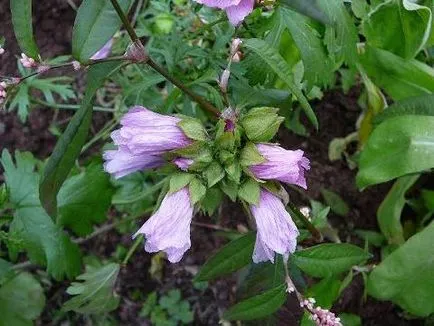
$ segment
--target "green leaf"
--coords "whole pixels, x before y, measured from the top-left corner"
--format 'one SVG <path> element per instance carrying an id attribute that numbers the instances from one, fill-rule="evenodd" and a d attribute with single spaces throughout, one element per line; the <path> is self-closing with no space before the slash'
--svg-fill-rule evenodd
<path id="1" fill-rule="evenodd" d="M 187 173 L 183 173 L 179 173 L 173 174 L 170 179 L 169 189 L 169 193 L 173 193 L 178 191 L 185 187 L 186 186 L 192 181 L 194 177 L 192 174 Z"/>
<path id="2" fill-rule="evenodd" d="M 254 180 L 250 178 L 247 181 L 242 184 L 240 188 L 238 193 L 238 197 L 243 200 L 250 204 L 256 205 L 259 203 L 260 193 L 260 188 L 259 183 Z"/>
<path id="3" fill-rule="evenodd" d="M 86 61 L 108 42 L 121 26 L 121 21 L 118 16 L 110 1 L 102 0 L 84 0 L 78 9 L 76 19 L 74 25 L 72 39 L 72 53 L 75 58 L 81 62 Z M 132 0 L 123 0 L 118 2 L 124 12 L 128 10 Z"/>
<path id="4" fill-rule="evenodd" d="M 77 245 L 72 243 L 69 238 L 62 230 L 59 226 L 55 225 L 52 219 L 46 213 L 41 206 L 38 193 L 39 174 L 33 172 L 34 166 L 34 161 L 30 153 L 15 152 L 16 167 L 8 151 L 4 150 L 2 154 L 1 162 L 4 168 L 6 181 L 10 196 L 10 202 L 15 206 L 14 218 L 10 226 L 10 234 L 19 236 L 23 239 L 25 247 L 31 261 L 38 264 L 47 265 L 47 272 L 58 280 L 62 279 L 65 275 L 70 279 L 79 273 L 81 266 L 80 255 L 79 250 Z"/>
<path id="5" fill-rule="evenodd" d="M 5 283 L 0 288 L 0 326 L 32 326 L 33 324 L 32 320 L 34 320 L 39 317 L 45 305 L 45 298 L 43 289 L 37 280 L 29 273 L 24 272 L 19 274 Z"/>
<path id="6" fill-rule="evenodd" d="M 429 8 L 407 0 L 389 0 L 376 7 L 363 22 L 362 28 L 368 44 L 374 47 L 387 50 L 406 59 L 414 58 L 417 54 L 424 46 L 428 39 L 430 34 L 432 22 L 432 14 Z"/>
<path id="7" fill-rule="evenodd" d="M 374 119 L 373 123 L 377 125 L 383 122 L 388 119 L 399 116 L 406 115 L 415 115 L 430 116 L 434 116 L 434 94 L 427 95 L 423 95 L 414 97 L 407 98 L 394 103 L 385 110 L 378 114 Z"/>
<path id="8" fill-rule="evenodd" d="M 255 233 L 248 233 L 242 237 L 233 241 L 221 248 L 218 252 L 208 259 L 196 276 L 194 281 L 207 281 L 236 271 L 247 265 L 251 262 L 256 235 Z"/>
<path id="9" fill-rule="evenodd" d="M 198 178 L 193 178 L 189 185 L 189 189 L 191 200 L 191 204 L 193 205 L 197 203 L 199 201 L 205 196 L 207 189 Z"/>
<path id="10" fill-rule="evenodd" d="M 434 135 L 431 130 L 434 130 L 434 117 L 416 116 L 402 116 L 394 118 L 388 119 L 374 130 L 361 154 L 359 164 L 359 171 L 357 175 L 356 181 L 359 188 L 363 188 L 375 184 L 381 183 L 408 174 L 420 172 L 434 167 Z"/>
<path id="11" fill-rule="evenodd" d="M 409 97 L 429 94 L 434 92 L 434 69 L 423 63 L 414 59 L 406 60 L 390 52 L 372 47 L 366 46 L 364 54 L 360 56 L 360 60 L 369 77 L 373 80 L 375 84 L 381 87 L 396 101 Z"/>
<path id="12" fill-rule="evenodd" d="M 98 88 L 102 86 L 105 79 L 115 70 L 119 67 L 119 63 L 108 62 L 103 64 L 93 65 L 89 70 L 87 81 L 87 88 L 80 108 L 75 114 L 57 143 L 50 158 L 47 163 L 43 173 L 40 186 L 40 195 L 42 204 L 48 213 L 54 217 L 56 213 L 57 204 L 56 200 L 57 194 L 79 155 L 87 137 L 92 117 L 93 99 Z"/>
<path id="13" fill-rule="evenodd" d="M 222 182 L 218 185 L 220 185 L 220 189 L 234 202 L 236 201 L 238 192 L 238 184 L 226 178 L 222 180 Z"/>
<path id="14" fill-rule="evenodd" d="M 285 303 L 287 295 L 286 288 L 286 284 L 283 284 L 276 287 L 261 294 L 248 299 L 241 302 L 232 307 L 223 314 L 223 319 L 230 321 L 235 320 L 248 320 L 259 319 L 269 315 L 276 311 Z"/>
<path id="15" fill-rule="evenodd" d="M 364 262 L 371 256 L 359 247 L 349 244 L 322 244 L 295 252 L 292 256 L 293 262 L 302 270 L 311 276 L 316 277 L 327 277 L 339 274 L 349 270 L 354 266 Z"/>
<path id="16" fill-rule="evenodd" d="M 430 223 L 424 230 L 410 238 L 406 243 L 392 253 L 371 272 L 368 282 L 368 293 L 378 299 L 391 301 L 397 304 L 412 314 L 425 317 L 434 312 L 434 302 L 432 299 L 432 290 L 434 287 L 434 260 L 432 259 L 434 231 L 434 223 Z"/>
<path id="17" fill-rule="evenodd" d="M 340 216 L 344 216 L 348 215 L 350 208 L 346 202 L 336 193 L 331 191 L 324 188 L 320 190 L 322 195 L 323 196 L 326 203 L 334 213 Z"/>
<path id="18" fill-rule="evenodd" d="M 6 282 L 9 278 L 14 276 L 14 274 L 13 265 L 7 261 L 3 259 L 0 258 L 0 286 Z"/>
<path id="19" fill-rule="evenodd" d="M 333 24 L 326 26 L 325 37 L 325 41 L 329 54 L 331 55 L 335 62 L 340 63 L 343 61 L 351 65 L 357 61 L 357 43 L 359 40 L 356 27 L 342 0 L 318 0 L 319 6 L 328 17 Z"/>
<path id="20" fill-rule="evenodd" d="M 85 171 L 80 174 L 67 179 L 60 190 L 57 198 L 58 204 L 58 224 L 64 226 L 71 228 L 78 236 L 85 236 L 89 234 L 93 231 L 93 225 L 104 222 L 107 218 L 107 212 L 111 204 L 111 199 L 115 189 L 111 186 L 109 175 L 103 171 L 103 167 L 99 164 L 91 164 Z"/>
<path id="21" fill-rule="evenodd" d="M 240 162 L 242 166 L 244 166 L 257 165 L 265 162 L 266 160 L 260 153 L 255 144 L 251 142 L 248 142 L 243 149 L 242 148 Z"/>
<path id="22" fill-rule="evenodd" d="M 215 187 L 207 189 L 205 197 L 203 198 L 201 202 L 201 206 L 202 210 L 210 216 L 215 212 L 220 205 L 224 197 L 222 192 L 218 187 Z"/>
<path id="23" fill-rule="evenodd" d="M 358 229 L 354 231 L 356 235 L 368 242 L 368 244 L 381 248 L 385 242 L 386 239 L 385 239 L 384 235 L 378 232 L 369 230 L 364 230 Z"/>
<path id="24" fill-rule="evenodd" d="M 381 231 L 388 241 L 389 244 L 394 244 L 399 245 L 405 243 L 403 228 L 401 224 L 401 214 L 406 202 L 405 194 L 408 190 L 418 179 L 420 175 L 411 175 L 407 176 L 403 176 L 396 181 L 379 207 L 377 213 L 377 220 Z"/>
<path id="25" fill-rule="evenodd" d="M 335 301 L 338 299 L 340 293 L 340 289 L 342 282 L 338 279 L 334 277 L 327 277 L 310 287 L 306 292 L 306 297 L 313 297 L 316 301 L 316 305 L 326 309 L 330 309 Z"/>
<path id="26" fill-rule="evenodd" d="M 284 118 L 277 115 L 278 109 L 264 107 L 262 108 L 256 108 L 252 109 L 246 114 L 242 118 L 240 122 L 246 134 L 250 141 L 257 142 L 268 142 L 274 137 L 278 130 L 280 125 L 284 120 Z"/>
<path id="27" fill-rule="evenodd" d="M 305 113 L 317 130 L 318 128 L 318 121 L 314 112 L 302 91 L 296 83 L 295 83 L 291 69 L 276 49 L 270 47 L 268 43 L 259 39 L 248 39 L 243 42 L 243 46 L 253 51 L 264 61 L 265 61 L 281 80 L 285 82 L 292 93 L 298 100 Z"/>
<path id="28" fill-rule="evenodd" d="M 32 58 L 37 59 L 39 55 L 39 51 L 37 46 L 33 35 L 32 18 L 32 0 L 10 0 L 10 8 L 12 16 L 12 22 L 16 38 L 21 49 L 25 54 Z"/>
<path id="29" fill-rule="evenodd" d="M 285 9 L 281 9 L 282 13 L 284 16 L 285 23 L 293 38 L 297 46 L 300 51 L 304 67 L 305 78 L 308 84 L 309 89 L 315 85 L 322 85 L 324 86 L 330 84 L 333 78 L 333 74 L 334 68 L 333 63 L 328 56 L 319 32 L 313 27 L 311 21 L 307 18 L 291 10 Z"/>
<path id="30" fill-rule="evenodd" d="M 29 86 L 28 86 L 25 82 L 18 85 L 18 89 L 16 94 L 11 102 L 8 110 L 11 111 L 16 108 L 17 108 L 17 110 L 18 116 L 21 122 L 25 123 L 29 114 L 30 106 Z"/>
<path id="31" fill-rule="evenodd" d="M 225 175 L 225 171 L 224 170 L 219 163 L 213 161 L 205 171 L 205 176 L 207 180 L 208 184 L 208 188 L 210 188 L 216 184 L 223 179 Z"/>
<path id="32" fill-rule="evenodd" d="M 62 309 L 65 311 L 73 311 L 84 314 L 99 314 L 112 311 L 117 308 L 120 300 L 121 299 L 114 294 L 114 288 L 120 268 L 120 264 L 110 263 L 100 268 L 92 269 L 77 277 L 76 279 L 84 282 L 73 282 L 66 292 L 74 297 L 66 302 L 65 303 Z"/>
<path id="33" fill-rule="evenodd" d="M 341 313 L 343 314 L 339 314 L 340 320 L 341 318 L 341 323 L 346 326 L 362 326 L 362 321 L 360 316 L 352 314 L 346 313 Z"/>
<path id="34" fill-rule="evenodd" d="M 178 125 L 183 131 L 188 138 L 199 141 L 205 141 L 208 139 L 207 134 L 200 120 L 194 118 L 186 117 L 182 117 L 182 119 L 178 124 Z"/>
<path id="35" fill-rule="evenodd" d="M 286 6 L 299 13 L 312 18 L 324 24 L 330 24 L 331 22 L 329 18 L 323 11 L 319 5 L 319 0 L 281 0 L 281 3 Z"/>

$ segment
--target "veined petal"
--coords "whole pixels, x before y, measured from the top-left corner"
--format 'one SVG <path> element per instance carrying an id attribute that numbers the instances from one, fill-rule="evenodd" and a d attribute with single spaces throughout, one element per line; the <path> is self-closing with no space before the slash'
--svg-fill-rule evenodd
<path id="1" fill-rule="evenodd" d="M 224 9 L 231 6 L 235 6 L 239 4 L 242 0 L 195 0 L 196 2 L 204 5 L 209 7 L 213 7 L 217 8 Z"/>
<path id="2" fill-rule="evenodd" d="M 253 11 L 254 4 L 254 0 L 242 0 L 238 3 L 240 4 L 230 6 L 225 8 L 228 18 L 232 25 L 236 26 L 240 24 L 245 18 L 247 16 Z"/>

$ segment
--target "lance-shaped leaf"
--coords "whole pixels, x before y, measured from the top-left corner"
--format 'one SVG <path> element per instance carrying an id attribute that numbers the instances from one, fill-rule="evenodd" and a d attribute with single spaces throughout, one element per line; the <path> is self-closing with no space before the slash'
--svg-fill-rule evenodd
<path id="1" fill-rule="evenodd" d="M 111 2 L 106 0 L 84 0 L 77 11 L 77 16 L 74 25 L 72 40 L 72 52 L 74 57 L 78 60 L 82 62 L 87 60 L 108 42 L 121 26 L 121 21 L 116 12 Z M 131 0 L 122 0 L 118 2 L 124 12 L 130 8 Z"/>
<path id="2" fill-rule="evenodd" d="M 57 212 L 57 193 L 65 180 L 79 155 L 83 146 L 86 141 L 92 118 L 93 98 L 98 88 L 102 86 L 105 79 L 108 76 L 119 67 L 119 63 L 109 62 L 95 65 L 90 68 L 88 75 L 86 92 L 80 108 L 74 115 L 67 128 L 60 138 L 55 147 L 52 154 L 45 167 L 41 181 L 40 188 L 40 195 L 42 204 L 46 210 L 51 216 L 55 216 Z"/>
<path id="3" fill-rule="evenodd" d="M 331 22 L 329 18 L 320 7 L 319 2 L 321 0 L 281 0 L 282 4 L 304 15 L 312 18 L 324 24 L 330 24 Z"/>
<path id="4" fill-rule="evenodd" d="M 298 100 L 306 115 L 317 130 L 318 128 L 318 121 L 316 116 L 307 99 L 297 84 L 295 83 L 291 69 L 289 65 L 285 61 L 275 48 L 269 46 L 268 42 L 258 39 L 248 39 L 243 42 L 243 46 L 255 52 L 273 71 L 288 87 L 291 92 Z"/>
<path id="5" fill-rule="evenodd" d="M 114 288 L 120 268 L 120 264 L 111 263 L 99 268 L 93 268 L 81 275 L 76 279 L 84 282 L 73 282 L 66 292 L 74 297 L 66 302 L 63 307 L 63 310 L 68 311 L 72 310 L 73 311 L 84 314 L 97 314 L 111 311 L 117 308 L 120 300 L 121 299 L 114 294 Z"/>
<path id="6" fill-rule="evenodd" d="M 6 183 L 10 194 L 10 201 L 15 206 L 14 217 L 10 226 L 10 234 L 19 236 L 23 239 L 25 248 L 32 262 L 43 265 L 47 265 L 47 272 L 56 279 L 61 279 L 65 276 L 72 278 L 79 273 L 81 265 L 80 254 L 77 245 L 72 243 L 69 238 L 62 230 L 59 226 L 55 225 L 52 219 L 46 213 L 41 206 L 38 195 L 39 173 L 33 172 L 35 159 L 28 153 L 21 153 L 17 151 L 15 155 L 16 165 L 13 164 L 12 158 L 8 151 L 4 150 L 2 154 L 1 162 L 5 170 Z"/>
<path id="7" fill-rule="evenodd" d="M 12 22 L 16 38 L 21 49 L 24 53 L 30 57 L 34 58 L 38 58 L 39 52 L 38 48 L 34 39 L 32 23 L 32 0 L 10 0 L 10 6 L 12 17 Z"/>

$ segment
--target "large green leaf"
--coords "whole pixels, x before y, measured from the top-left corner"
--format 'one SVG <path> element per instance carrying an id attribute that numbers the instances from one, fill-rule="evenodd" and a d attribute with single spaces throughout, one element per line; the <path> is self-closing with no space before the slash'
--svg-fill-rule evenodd
<path id="1" fill-rule="evenodd" d="M 318 121 L 316 116 L 305 96 L 300 88 L 294 81 L 292 72 L 289 66 L 275 48 L 270 47 L 268 43 L 259 39 L 248 39 L 243 42 L 243 45 L 257 54 L 276 74 L 282 81 L 286 83 L 289 89 L 295 97 L 296 97 L 307 116 L 314 126 L 318 129 Z"/>
<path id="2" fill-rule="evenodd" d="M 344 61 L 349 64 L 354 64 L 357 60 L 357 42 L 359 41 L 356 27 L 342 0 L 318 0 L 319 6 L 333 24 L 326 26 L 325 38 L 325 42 L 329 52 L 333 59 L 338 64 Z"/>
<path id="3" fill-rule="evenodd" d="M 311 25 L 313 25 L 309 19 L 291 10 L 282 8 L 281 10 L 284 21 L 292 36 L 301 54 L 304 67 L 304 76 L 310 88 L 314 85 L 328 85 L 333 78 L 333 72 L 334 68 L 333 63 L 328 56 L 319 32 Z"/>
<path id="4" fill-rule="evenodd" d="M 106 0 L 84 0 L 77 11 L 77 16 L 74 25 L 72 40 L 72 55 L 78 60 L 83 62 L 87 60 L 109 41 L 121 26 L 121 21 L 110 1 Z M 132 0 L 121 0 L 119 3 L 124 12 L 129 9 Z"/>
<path id="5" fill-rule="evenodd" d="M 92 118 L 93 98 L 98 88 L 102 86 L 105 79 L 115 70 L 119 67 L 119 63 L 113 62 L 108 62 L 94 65 L 90 68 L 87 79 L 87 88 L 80 108 L 74 115 L 65 131 L 60 138 L 55 147 L 52 154 L 45 167 L 41 181 L 40 188 L 40 197 L 43 206 L 51 216 L 55 216 L 57 208 L 57 193 L 65 180 L 79 155 L 87 137 Z"/>
<path id="6" fill-rule="evenodd" d="M 401 214 L 406 202 L 405 194 L 410 187 L 416 182 L 420 175 L 410 175 L 408 176 L 403 176 L 396 181 L 381 204 L 377 212 L 377 218 L 380 229 L 383 234 L 387 239 L 390 245 L 391 244 L 399 245 L 405 242 L 403 229 L 401 223 Z"/>
<path id="7" fill-rule="evenodd" d="M 329 18 L 322 10 L 319 5 L 319 0 L 281 0 L 281 3 L 295 11 L 304 15 L 310 17 L 323 23 L 324 24 L 330 24 L 331 22 Z"/>
<path id="8" fill-rule="evenodd" d="M 351 267 L 364 262 L 371 256 L 362 249 L 356 246 L 349 244 L 322 244 L 295 252 L 292 256 L 293 262 L 302 270 L 308 274 L 315 277 L 327 277 L 348 271 Z"/>
<path id="9" fill-rule="evenodd" d="M 378 126 L 371 135 L 360 157 L 359 166 L 359 171 L 357 175 L 356 181 L 359 188 L 363 188 L 375 184 L 382 183 L 401 176 L 412 173 L 421 172 L 434 167 L 434 117 L 426 116 L 418 116 L 408 115 L 389 119 Z"/>
<path id="10" fill-rule="evenodd" d="M 434 92 L 434 69 L 423 63 L 414 59 L 406 60 L 390 52 L 372 47 L 366 46 L 364 54 L 360 56 L 360 60 L 367 74 L 374 82 L 374 83 L 382 88 L 395 100 L 400 100 L 409 97 L 429 94 Z"/>
<path id="11" fill-rule="evenodd" d="M 107 211 L 111 204 L 111 198 L 114 192 L 114 189 L 110 182 L 109 175 L 103 171 L 103 167 L 99 164 L 91 164 L 85 171 L 66 180 L 59 192 L 57 200 L 58 202 L 58 224 L 71 228 L 77 235 L 82 236 L 90 234 L 93 230 L 93 225 L 105 221 L 107 217 Z"/>
<path id="12" fill-rule="evenodd" d="M 379 124 L 387 119 L 403 115 L 413 115 L 434 116 L 434 94 L 420 96 L 407 98 L 400 101 L 394 103 L 375 117 L 373 122 L 378 125 Z"/>
<path id="13" fill-rule="evenodd" d="M 84 282 L 75 282 L 67 289 L 67 293 L 75 296 L 66 302 L 63 307 L 63 310 L 68 311 L 72 310 L 79 313 L 86 314 L 98 314 L 111 311 L 117 308 L 120 298 L 114 294 L 114 288 L 120 268 L 120 264 L 110 263 L 109 264 L 98 268 L 92 268 L 85 273 L 77 277 L 76 279 Z"/>
<path id="14" fill-rule="evenodd" d="M 286 288 L 286 284 L 283 284 L 276 287 L 261 294 L 245 300 L 239 303 L 232 307 L 224 313 L 223 318 L 224 319 L 229 321 L 234 320 L 248 320 L 259 319 L 269 315 L 276 311 L 285 303 L 287 295 Z"/>
<path id="15" fill-rule="evenodd" d="M 213 279 L 218 277 L 238 270 L 247 265 L 251 262 L 255 239 L 255 233 L 250 233 L 229 243 L 207 260 L 195 278 L 198 281 L 204 281 Z"/>
<path id="16" fill-rule="evenodd" d="M 32 326 L 33 324 L 32 320 L 36 319 L 41 313 L 45 305 L 45 298 L 43 289 L 36 279 L 30 273 L 20 273 L 8 281 L 0 287 L 0 326 Z"/>
<path id="17" fill-rule="evenodd" d="M 32 20 L 32 0 L 10 0 L 10 6 L 12 17 L 12 22 L 16 38 L 21 49 L 24 53 L 30 57 L 34 58 L 38 58 L 39 52 L 38 48 L 34 39 L 33 33 Z"/>
<path id="18" fill-rule="evenodd" d="M 414 58 L 419 51 L 423 48 L 429 37 L 431 31 L 432 19 L 432 14 L 430 8 L 416 4 L 407 0 L 389 0 L 376 7 L 374 11 L 370 13 L 366 20 L 363 23 L 363 30 L 369 45 L 386 50 L 387 50 L 406 59 Z"/>
<path id="19" fill-rule="evenodd" d="M 410 238 L 406 243 L 392 253 L 371 272 L 368 281 L 368 293 L 373 296 L 379 299 L 392 301 L 411 313 L 418 316 L 427 316 L 434 313 L 434 301 L 432 298 L 434 286 L 434 261 L 433 257 L 434 247 L 434 223 L 432 223 L 424 230 Z"/>
<path id="20" fill-rule="evenodd" d="M 24 246 L 32 262 L 43 265 L 47 265 L 47 272 L 56 279 L 61 279 L 66 275 L 69 279 L 78 274 L 81 268 L 80 254 L 77 245 L 71 242 L 69 238 L 62 230 L 59 226 L 55 225 L 53 221 L 41 206 L 38 195 L 39 173 L 33 172 L 34 166 L 34 160 L 30 154 L 17 152 L 15 154 L 16 166 L 14 164 L 11 156 L 7 150 L 3 150 L 1 161 L 5 171 L 6 182 L 10 195 L 10 201 L 15 207 L 13 222 L 10 225 L 10 233 L 23 239 Z"/>

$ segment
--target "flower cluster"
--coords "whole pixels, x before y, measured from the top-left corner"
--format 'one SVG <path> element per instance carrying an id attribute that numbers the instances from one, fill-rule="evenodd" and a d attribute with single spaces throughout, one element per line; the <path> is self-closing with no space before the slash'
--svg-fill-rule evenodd
<path id="1" fill-rule="evenodd" d="M 326 309 L 319 307 L 314 306 L 315 302 L 315 298 L 309 298 L 300 302 L 300 306 L 310 313 L 310 318 L 314 321 L 317 326 L 342 326 L 342 324 L 339 317 L 336 317 L 334 313 Z"/>
<path id="2" fill-rule="evenodd" d="M 34 68 L 38 66 L 38 63 L 32 58 L 27 56 L 27 55 L 23 53 L 22 52 L 20 61 L 23 66 L 23 67 L 28 68 Z"/>
<path id="3" fill-rule="evenodd" d="M 229 108 L 223 112 L 217 124 L 214 139 L 210 137 L 200 121 L 190 117 L 161 115 L 143 107 L 135 106 L 120 120 L 121 128 L 111 134 L 116 149 L 104 152 L 105 170 L 118 179 L 136 171 L 166 166 L 165 170 L 170 172 L 170 187 L 159 208 L 137 232 L 134 237 L 142 234 L 145 238 L 145 250 L 151 253 L 159 251 L 165 251 L 170 262 L 178 262 L 191 245 L 190 236 L 190 227 L 195 207 L 207 212 L 211 210 L 203 200 L 206 196 L 208 189 L 222 192 L 234 201 L 238 199 L 248 204 L 256 223 L 257 231 L 256 241 L 252 258 L 255 263 L 267 261 L 274 262 L 276 253 L 287 256 L 295 251 L 299 232 L 284 204 L 285 190 L 278 182 L 297 185 L 306 189 L 305 171 L 309 169 L 309 161 L 301 150 L 290 151 L 269 142 L 275 135 L 283 119 L 277 115 L 277 110 L 272 108 L 256 108 L 242 115 Z"/>
<path id="4" fill-rule="evenodd" d="M 235 26 L 239 25 L 245 18 L 247 16 L 253 11 L 255 0 L 194 0 L 197 2 L 204 5 L 209 7 L 221 9 L 225 11 L 231 24 Z"/>

